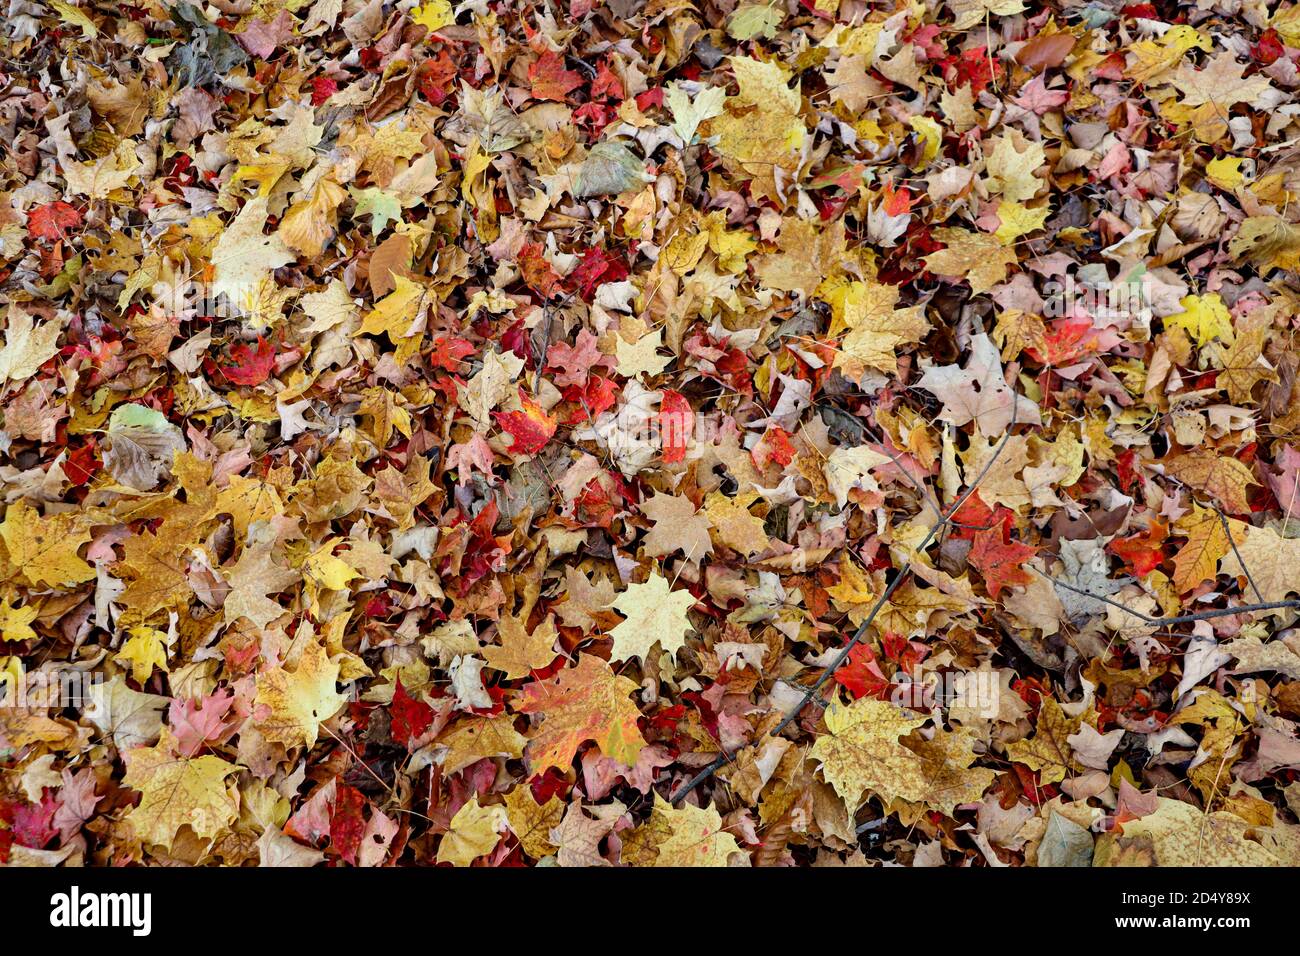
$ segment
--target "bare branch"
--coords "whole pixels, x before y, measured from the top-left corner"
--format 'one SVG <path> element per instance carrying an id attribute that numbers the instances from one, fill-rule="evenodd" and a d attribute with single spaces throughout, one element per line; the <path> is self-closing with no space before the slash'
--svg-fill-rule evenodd
<path id="1" fill-rule="evenodd" d="M 1106 596 L 1080 588 L 1031 567 L 1036 572 L 1058 586 L 1070 591 L 1096 600 L 1119 609 L 1149 625 L 1160 627 L 1182 623 L 1186 623 L 1266 610 L 1300 608 L 1300 600 L 1289 600 L 1241 605 L 1229 608 L 1213 609 L 1191 614 L 1160 618 L 1150 617 Z"/>

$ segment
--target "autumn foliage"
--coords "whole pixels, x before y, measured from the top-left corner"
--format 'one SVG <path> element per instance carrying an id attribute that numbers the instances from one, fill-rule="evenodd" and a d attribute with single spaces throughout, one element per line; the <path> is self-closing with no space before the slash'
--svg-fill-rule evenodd
<path id="1" fill-rule="evenodd" d="M 5 21 L 0 189 L 0 865 L 436 866 L 1193 865 L 1300 863 L 1300 402 L 1296 332 L 1300 301 L 1300 4 L 990 0 L 570 0 L 557 4 L 281 0 L 15 3 Z"/>

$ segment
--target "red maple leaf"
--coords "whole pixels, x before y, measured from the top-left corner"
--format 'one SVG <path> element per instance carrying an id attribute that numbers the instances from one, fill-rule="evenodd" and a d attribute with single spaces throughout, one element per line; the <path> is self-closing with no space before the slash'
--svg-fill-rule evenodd
<path id="1" fill-rule="evenodd" d="M 1010 510 L 999 504 L 995 509 L 989 508 L 976 492 L 971 494 L 951 516 L 953 524 L 951 536 L 958 539 L 973 540 L 978 531 L 991 529 L 1000 524 L 1009 531 L 1011 521 L 1014 516 Z"/>
<path id="2" fill-rule="evenodd" d="M 679 392 L 665 388 L 663 392 L 658 421 L 661 440 L 662 456 L 665 463 L 679 462 L 684 459 L 687 445 L 694 427 L 694 413 L 687 399 Z"/>
<path id="3" fill-rule="evenodd" d="M 51 241 L 66 238 L 66 231 L 82 224 L 82 214 L 74 207 L 62 200 L 33 207 L 28 213 L 28 231 L 31 236 Z"/>
<path id="4" fill-rule="evenodd" d="M 1146 531 L 1110 542 L 1107 548 L 1120 557 L 1129 565 L 1136 576 L 1142 577 L 1148 574 L 1162 563 L 1165 557 L 1163 545 L 1168 536 L 1169 527 L 1166 522 L 1156 519 Z"/>
<path id="5" fill-rule="evenodd" d="M 449 372 L 455 372 L 462 363 L 463 358 L 476 352 L 476 347 L 466 339 L 457 336 L 443 335 L 435 340 L 429 356 L 430 363 Z"/>
<path id="6" fill-rule="evenodd" d="M 756 467 L 761 470 L 765 468 L 769 462 L 774 461 L 783 467 L 789 464 L 795 456 L 796 451 L 788 432 L 778 426 L 771 426 L 751 451 L 751 456 Z"/>
<path id="7" fill-rule="evenodd" d="M 97 454 L 93 438 L 88 438 L 86 443 L 70 450 L 63 466 L 64 473 L 72 484 L 78 486 L 87 484 L 94 475 L 102 469 L 102 463 Z"/>
<path id="8" fill-rule="evenodd" d="M 436 59 L 428 59 L 421 65 L 418 76 L 418 85 L 421 93 L 435 106 L 440 105 L 450 94 L 452 81 L 457 77 L 457 66 L 445 49 L 440 51 Z"/>
<path id="9" fill-rule="evenodd" d="M 548 49 L 539 59 L 529 66 L 528 73 L 532 94 L 535 99 L 563 102 L 568 93 L 582 85 L 583 81 L 581 74 L 565 69 L 563 57 Z"/>
<path id="10" fill-rule="evenodd" d="M 593 373 L 582 386 L 571 386 L 565 389 L 562 394 L 565 401 L 573 403 L 578 406 L 565 420 L 569 424 L 594 419 L 603 412 L 614 406 L 618 390 L 617 385 L 609 379 Z"/>
<path id="11" fill-rule="evenodd" d="M 584 301 L 591 302 L 598 287 L 608 282 L 617 282 L 627 278 L 629 271 L 623 259 L 616 257 L 601 247 L 591 247 L 584 252 L 580 262 L 567 277 L 568 284 L 577 290 Z"/>
<path id="12" fill-rule="evenodd" d="M 434 715 L 433 709 L 425 702 L 411 697 L 404 688 L 399 677 L 396 684 L 390 710 L 391 720 L 391 737 L 402 746 L 408 746 L 412 738 L 418 738 L 427 731 L 432 722 Z"/>
<path id="13" fill-rule="evenodd" d="M 329 829 L 332 849 L 346 862 L 355 865 L 365 827 L 363 813 L 366 801 L 363 795 L 353 787 L 339 783 L 331 817 Z"/>
<path id="14" fill-rule="evenodd" d="M 883 210 L 887 216 L 896 217 L 908 213 L 911 209 L 915 200 L 906 187 L 902 187 L 895 190 L 891 184 L 886 184 L 882 189 Z"/>
<path id="15" fill-rule="evenodd" d="M 901 671 L 910 674 L 916 671 L 922 661 L 929 653 L 929 647 L 918 641 L 913 641 L 896 632 L 886 632 L 881 639 L 881 647 L 887 659 L 895 663 Z"/>
<path id="16" fill-rule="evenodd" d="M 498 423 L 514 440 L 510 447 L 511 453 L 535 454 L 541 450 L 555 433 L 557 428 L 557 419 L 547 413 L 543 407 L 529 398 L 521 389 L 519 393 L 520 402 L 523 407 L 522 411 L 500 412 L 493 413 Z"/>
<path id="17" fill-rule="evenodd" d="M 859 642 L 850 652 L 848 659 L 833 674 L 833 679 L 848 690 L 855 700 L 868 697 L 883 699 L 887 696 L 891 683 L 881 670 L 872 648 Z"/>
<path id="18" fill-rule="evenodd" d="M 545 297 L 549 297 L 557 290 L 562 278 L 555 272 L 550 263 L 545 257 L 543 246 L 539 243 L 528 243 L 521 248 L 517 259 L 522 277 L 527 285 Z"/>
<path id="19" fill-rule="evenodd" d="M 1024 586 L 1032 582 L 1032 577 L 1022 568 L 1023 562 L 1034 555 L 1038 549 L 1031 546 L 1005 540 L 1004 533 L 1000 528 L 977 532 L 974 536 L 972 548 L 968 559 L 970 564 L 981 572 L 990 596 L 996 598 L 1002 588 L 1013 585 Z"/>
<path id="20" fill-rule="evenodd" d="M 599 64 L 596 76 L 592 83 L 591 92 L 592 98 L 607 98 L 612 100 L 621 101 L 624 97 L 623 85 L 618 75 L 611 70 L 608 59 Z"/>
<path id="21" fill-rule="evenodd" d="M 241 385 L 255 386 L 264 382 L 269 378 L 275 363 L 275 351 L 270 342 L 258 336 L 255 345 L 237 344 L 231 347 L 230 352 L 234 364 L 222 366 L 221 371 L 230 382 Z"/>
<path id="22" fill-rule="evenodd" d="M 313 106 L 320 106 L 330 99 L 339 89 L 338 83 L 334 79 L 323 76 L 313 78 L 311 102 Z"/>
<path id="23" fill-rule="evenodd" d="M 46 787 L 42 794 L 42 799 L 37 803 L 30 803 L 18 806 L 13 812 L 13 831 L 15 840 L 19 845 L 33 849 L 42 849 L 57 835 L 57 831 L 52 825 L 52 819 L 59 805 L 52 791 Z"/>

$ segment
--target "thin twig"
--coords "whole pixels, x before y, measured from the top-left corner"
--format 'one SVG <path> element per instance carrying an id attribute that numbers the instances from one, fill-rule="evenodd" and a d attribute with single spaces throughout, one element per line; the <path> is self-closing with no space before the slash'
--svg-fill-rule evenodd
<path id="1" fill-rule="evenodd" d="M 1264 596 L 1258 587 L 1249 569 L 1239 551 L 1226 516 L 1216 503 L 1211 502 L 1211 505 L 1218 516 L 1224 532 L 1228 539 L 1231 549 L 1257 598 L 1261 602 L 1265 601 Z"/>
<path id="2" fill-rule="evenodd" d="M 1213 609 L 1191 614 L 1159 618 L 1150 617 L 1108 597 L 1067 583 L 1030 566 L 1037 573 L 1046 578 L 1054 584 L 1072 592 L 1094 599 L 1123 611 L 1149 625 L 1161 627 L 1173 624 L 1186 623 L 1259 611 L 1293 608 L 1300 608 L 1300 600 L 1289 600 L 1241 605 L 1229 608 Z"/>

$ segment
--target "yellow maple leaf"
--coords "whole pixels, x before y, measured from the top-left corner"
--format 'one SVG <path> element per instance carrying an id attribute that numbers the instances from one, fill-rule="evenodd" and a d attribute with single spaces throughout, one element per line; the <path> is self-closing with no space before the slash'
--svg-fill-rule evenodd
<path id="1" fill-rule="evenodd" d="M 76 553 L 90 538 L 90 533 L 77 513 L 64 512 L 43 517 L 21 499 L 8 506 L 0 531 L 7 553 L 7 563 L 13 572 L 32 585 L 65 586 L 78 584 L 95 578 L 96 571 Z"/>
<path id="2" fill-rule="evenodd" d="M 518 839 L 525 853 L 535 859 L 540 859 L 555 853 L 557 847 L 549 838 L 551 830 L 560 825 L 564 812 L 564 803 L 557 796 L 551 795 L 545 803 L 538 804 L 527 783 L 521 783 L 504 796 L 509 827 Z"/>
<path id="3" fill-rule="evenodd" d="M 676 808 L 656 792 L 650 825 L 652 834 L 650 846 L 655 852 L 652 865 L 658 867 L 727 867 L 733 854 L 741 854 L 741 849 L 735 837 L 723 828 L 723 822 L 715 806 L 697 807 L 685 803 Z M 747 865 L 749 858 L 737 856 L 737 860 L 743 859 Z"/>
<path id="4" fill-rule="evenodd" d="M 1047 182 L 1033 175 L 1046 164 L 1045 152 L 1041 144 L 1029 140 L 1017 131 L 1013 130 L 1007 134 L 997 139 L 985 160 L 985 168 L 990 192 L 1001 194 L 1003 200 L 1014 204 L 1031 199 Z"/>
<path id="5" fill-rule="evenodd" d="M 1242 754 L 1242 748 L 1233 746 L 1239 734 L 1245 727 L 1243 719 L 1230 701 L 1212 689 L 1202 688 L 1196 691 L 1193 702 L 1176 712 L 1171 719 L 1172 723 L 1193 725 L 1200 729 L 1198 752 L 1205 757 L 1187 771 L 1188 778 L 1199 790 L 1207 806 L 1213 806 L 1220 794 L 1225 794 L 1230 787 L 1224 782 L 1232 780 L 1231 767 Z"/>
<path id="6" fill-rule="evenodd" d="M 710 533 L 714 541 L 747 557 L 769 547 L 769 539 L 764 529 L 764 520 L 752 514 L 749 510 L 760 498 L 754 491 L 730 496 L 719 492 L 712 492 L 706 497 L 702 513 L 706 515 L 711 525 Z"/>
<path id="7" fill-rule="evenodd" d="M 1207 52 L 1212 49 L 1212 41 L 1190 26 L 1180 24 L 1172 27 L 1160 36 L 1151 40 L 1140 41 L 1129 46 L 1128 51 L 1132 56 L 1127 72 L 1130 78 L 1139 83 L 1148 83 L 1172 69 L 1188 51 L 1195 47 Z"/>
<path id="8" fill-rule="evenodd" d="M 134 627 L 129 629 L 129 636 L 117 653 L 115 659 L 119 664 L 130 666 L 133 679 L 142 686 L 151 675 L 155 665 L 164 672 L 168 673 L 166 636 L 164 632 L 148 627 Z"/>
<path id="9" fill-rule="evenodd" d="M 835 362 L 836 368 L 845 368 L 850 376 L 867 366 L 893 375 L 897 373 L 897 352 L 902 345 L 920 342 L 931 328 L 922 306 L 896 308 L 900 293 L 898 287 L 880 283 L 867 283 L 854 281 L 835 291 L 830 298 L 833 320 L 831 334 L 836 335 L 841 329 L 848 328 Z"/>
<path id="10" fill-rule="evenodd" d="M 1028 208 L 1017 202 L 1011 202 L 1004 199 L 998 206 L 997 213 L 1000 225 L 994 234 L 999 241 L 1008 246 L 1013 245 L 1019 237 L 1042 228 L 1051 210 L 1047 204 L 1036 208 Z"/>
<path id="11" fill-rule="evenodd" d="M 16 606 L 12 603 L 14 598 L 11 594 L 0 598 L 0 640 L 17 642 L 35 639 L 38 635 L 29 625 L 38 615 L 37 609 L 32 607 Z"/>
<path id="12" fill-rule="evenodd" d="M 141 802 L 126 815 L 125 819 L 143 842 L 163 846 L 170 850 L 178 830 L 187 825 L 201 840 L 211 840 L 225 831 L 237 818 L 239 810 L 237 801 L 225 779 L 239 770 L 239 766 L 210 755 L 187 759 L 178 756 L 171 730 L 164 725 L 158 745 L 127 750 L 123 755 L 127 770 L 122 783 L 142 793 Z"/>
<path id="13" fill-rule="evenodd" d="M 1046 329 L 1043 320 L 1040 316 L 1017 309 L 1007 309 L 998 313 L 996 323 L 991 337 L 999 346 L 1002 359 L 1007 362 L 1015 359 L 1026 349 L 1032 348 L 1041 354 L 1046 349 Z"/>
<path id="14" fill-rule="evenodd" d="M 1097 838 L 1093 865 L 1107 867 L 1127 865 L 1218 867 L 1229 866 L 1280 866 L 1281 860 L 1258 843 L 1249 839 L 1250 824 L 1234 814 L 1224 811 L 1205 812 L 1196 807 L 1178 800 L 1158 797 L 1156 811 L 1136 819 L 1127 821 Z"/>
<path id="15" fill-rule="evenodd" d="M 378 336 L 386 334 L 394 344 L 399 346 L 398 356 L 404 361 L 413 352 L 410 343 L 414 342 L 416 348 L 422 336 L 423 326 L 422 313 L 431 300 L 430 292 L 422 285 L 404 276 L 396 276 L 394 290 L 375 304 L 375 308 L 364 316 L 361 326 L 354 334 Z"/>
<path id="16" fill-rule="evenodd" d="M 552 618 L 548 617 L 530 633 L 525 628 L 524 623 L 514 616 L 506 614 L 501 617 L 498 627 L 500 643 L 483 648 L 482 655 L 488 666 L 505 674 L 508 679 L 518 679 L 526 676 L 532 671 L 545 667 L 553 661 L 556 655 L 554 644 L 558 636 Z"/>
<path id="17" fill-rule="evenodd" d="M 1188 295 L 1179 300 L 1184 312 L 1165 317 L 1164 322 L 1167 327 L 1181 328 L 1194 338 L 1198 345 L 1204 346 L 1217 337 L 1229 341 L 1233 335 L 1231 315 L 1217 292 L 1204 295 Z"/>
<path id="18" fill-rule="evenodd" d="M 1263 602 L 1284 601 L 1289 596 L 1300 591 L 1300 580 L 1296 570 L 1300 565 L 1300 539 L 1283 537 L 1271 528 L 1254 526 L 1234 520 L 1229 523 L 1240 557 L 1228 547 L 1219 557 L 1219 572 L 1237 577 L 1247 593 L 1253 595 L 1252 585 L 1247 581 L 1247 568 L 1251 580 L 1259 590 Z"/>
<path id="19" fill-rule="evenodd" d="M 741 163 L 766 164 L 791 168 L 796 164 L 806 133 L 800 110 L 802 99 L 799 89 L 787 86 L 790 75 L 779 63 L 762 61 L 733 55 L 729 60 L 736 77 L 740 93 L 725 100 L 723 112 L 707 121 L 710 133 L 718 137 L 718 152 Z"/>
<path id="20" fill-rule="evenodd" d="M 318 587 L 336 591 L 346 589 L 350 581 L 358 577 L 357 571 L 343 560 L 332 553 L 338 541 L 331 538 L 309 556 L 303 567 L 304 576 Z"/>
<path id="21" fill-rule="evenodd" d="M 1165 473 L 1196 490 L 1210 494 L 1219 499 L 1225 510 L 1234 514 L 1248 513 L 1250 509 L 1246 489 L 1251 485 L 1257 484 L 1250 469 L 1238 459 L 1209 448 L 1198 448 L 1178 456 L 1164 463 Z"/>
<path id="22" fill-rule="evenodd" d="M 993 770 L 971 766 L 978 756 L 973 748 L 976 737 L 968 728 L 954 731 L 938 730 L 932 739 L 908 741 L 907 746 L 920 757 L 922 770 L 928 785 L 924 806 L 952 817 L 959 805 L 979 801 L 997 776 Z"/>
<path id="23" fill-rule="evenodd" d="M 114 193 L 124 188 L 135 175 L 141 165 L 135 153 L 135 142 L 124 138 L 115 150 L 94 161 L 85 163 L 69 160 L 63 161 L 62 166 L 68 195 L 84 195 L 93 200 L 112 199 Z"/>
<path id="24" fill-rule="evenodd" d="M 1241 170 L 1241 166 L 1244 161 L 1241 157 L 1226 156 L 1208 162 L 1206 166 L 1206 178 L 1213 184 L 1219 188 L 1231 191 L 1241 187 L 1244 182 L 1244 176 Z"/>
<path id="25" fill-rule="evenodd" d="M 614 643 L 611 655 L 611 660 L 629 660 L 634 656 L 646 662 L 653 646 L 657 643 L 664 652 L 675 655 L 685 643 L 686 636 L 692 629 L 686 614 L 695 603 L 695 598 L 685 589 L 672 591 L 666 578 L 653 571 L 645 583 L 632 583 L 613 603 L 613 607 L 625 616 L 626 620 L 617 625 L 610 633 Z"/>
<path id="26" fill-rule="evenodd" d="M 1226 389 L 1230 401 L 1240 404 L 1249 403 L 1253 388 L 1259 381 L 1279 382 L 1278 373 L 1262 354 L 1273 327 L 1271 317 L 1255 312 L 1242 317 L 1237 324 L 1232 344 L 1223 355 L 1223 371 L 1216 382 Z"/>
<path id="27" fill-rule="evenodd" d="M 856 626 L 860 624 L 876 601 L 876 597 L 869 579 L 859 568 L 857 563 L 845 557 L 840 560 L 840 579 L 838 583 L 826 589 L 827 594 L 832 600 L 837 610 L 848 612 L 852 623 Z"/>
<path id="28" fill-rule="evenodd" d="M 945 593 L 934 587 L 921 588 L 910 578 L 896 590 L 877 616 L 875 626 L 883 633 L 893 632 L 908 637 L 924 635 L 928 629 L 947 619 L 953 614 L 967 610 L 972 606 L 970 600 Z"/>
<path id="29" fill-rule="evenodd" d="M 284 512 L 284 506 L 276 487 L 260 480 L 239 475 L 231 475 L 226 486 L 217 493 L 215 504 L 218 513 L 230 515 L 237 537 L 244 540 L 251 524 L 257 521 L 265 521 Z"/>
<path id="30" fill-rule="evenodd" d="M 1058 783 L 1065 779 L 1067 773 L 1076 767 L 1067 738 L 1076 732 L 1081 722 L 1079 718 L 1067 718 L 1057 702 L 1053 698 L 1044 697 L 1041 703 L 1034 735 L 1030 738 L 1013 742 L 1005 748 L 1010 759 L 1040 773 L 1040 781 L 1043 785 Z"/>
<path id="31" fill-rule="evenodd" d="M 268 740 L 292 747 L 300 746 L 313 747 L 318 737 L 320 726 L 346 704 L 347 698 L 336 691 L 340 665 L 329 660 L 323 647 L 316 642 L 308 642 L 304 648 L 294 671 L 276 667 L 258 675 L 256 682 L 257 727 Z"/>
<path id="32" fill-rule="evenodd" d="M 499 757 L 517 758 L 523 755 L 528 740 L 514 729 L 514 716 L 507 714 L 500 714 L 492 717 L 475 717 L 457 722 L 452 728 L 441 733 L 436 740 L 437 746 L 449 748 L 441 763 L 444 774 L 454 774 L 484 757 Z"/>
<path id="33" fill-rule="evenodd" d="M 337 225 L 337 209 L 347 196 L 347 192 L 333 180 L 325 178 L 318 181 L 308 197 L 292 205 L 285 214 L 277 230 L 277 234 L 290 249 L 310 258 L 319 257 L 335 233 Z"/>
<path id="34" fill-rule="evenodd" d="M 920 756 L 900 743 L 900 738 L 926 723 L 927 718 L 914 716 L 889 702 L 864 697 L 847 706 L 834 702 L 825 713 L 826 733 L 816 739 L 809 756 L 819 762 L 823 776 L 850 809 L 856 811 L 867 794 L 877 795 L 886 806 L 896 798 L 918 803 L 925 799 L 928 789 Z"/>
<path id="35" fill-rule="evenodd" d="M 1218 562 L 1230 549 L 1228 536 L 1218 515 L 1210 509 L 1194 506 L 1193 513 L 1179 521 L 1178 529 L 1186 534 L 1187 539 L 1184 545 L 1174 556 L 1173 584 L 1179 593 L 1186 593 L 1207 580 L 1213 580 L 1217 572 Z M 1237 544 L 1244 542 L 1245 534 L 1234 534 Z"/>
<path id="36" fill-rule="evenodd" d="M 16 304 L 10 304 L 7 311 L 4 340 L 0 347 L 0 388 L 7 382 L 20 382 L 32 377 L 44 363 L 55 356 L 58 350 L 57 341 L 64 325 L 58 320 L 43 322 L 39 327 L 35 323 L 33 317 Z"/>
<path id="37" fill-rule="evenodd" d="M 640 712 L 629 696 L 638 690 L 638 685 L 628 678 L 614 673 L 606 662 L 589 654 L 579 654 L 578 666 L 561 670 L 553 679 L 525 684 L 522 699 L 515 709 L 520 713 L 543 715 L 541 727 L 531 735 L 526 755 L 532 774 L 543 773 L 550 766 L 567 772 L 579 745 L 587 741 L 595 741 L 603 754 L 627 766 L 634 766 L 645 741 L 637 725 Z"/>
<path id="38" fill-rule="evenodd" d="M 482 806 L 476 796 L 459 809 L 450 821 L 450 828 L 440 842 L 436 861 L 462 867 L 469 866 L 474 860 L 491 852 L 499 841 L 500 833 L 507 825 L 507 810 L 500 805 Z"/>
<path id="39" fill-rule="evenodd" d="M 428 0 L 411 12 L 412 22 L 425 26 L 431 33 L 455 22 L 455 17 L 449 0 Z"/>
<path id="40" fill-rule="evenodd" d="M 958 228 L 943 227 L 933 230 L 933 237 L 947 247 L 924 257 L 928 270 L 940 276 L 968 279 L 972 292 L 979 295 L 1006 279 L 1008 267 L 1018 262 L 1015 251 L 1005 246 L 995 237 Z"/>
<path id="41" fill-rule="evenodd" d="M 629 378 L 659 375 L 672 360 L 671 356 L 660 355 L 658 350 L 663 346 L 663 328 L 658 328 L 637 338 L 635 342 L 629 343 L 620 335 L 616 336 L 616 355 L 619 374 Z"/>
<path id="42" fill-rule="evenodd" d="M 88 39 L 95 39 L 99 34 L 99 29 L 90 17 L 76 5 L 60 0 L 49 0 L 49 4 L 59 15 L 61 21 L 81 29 L 83 38 Z"/>
<path id="43" fill-rule="evenodd" d="M 265 196 L 257 196 L 247 202 L 213 248 L 211 262 L 214 270 L 213 295 L 226 295 L 235 306 L 245 313 L 259 313 L 258 304 L 263 296 L 262 285 L 270 277 L 273 270 L 294 261 L 295 255 L 278 234 L 267 236 L 262 232 L 268 217 L 268 202 Z"/>

